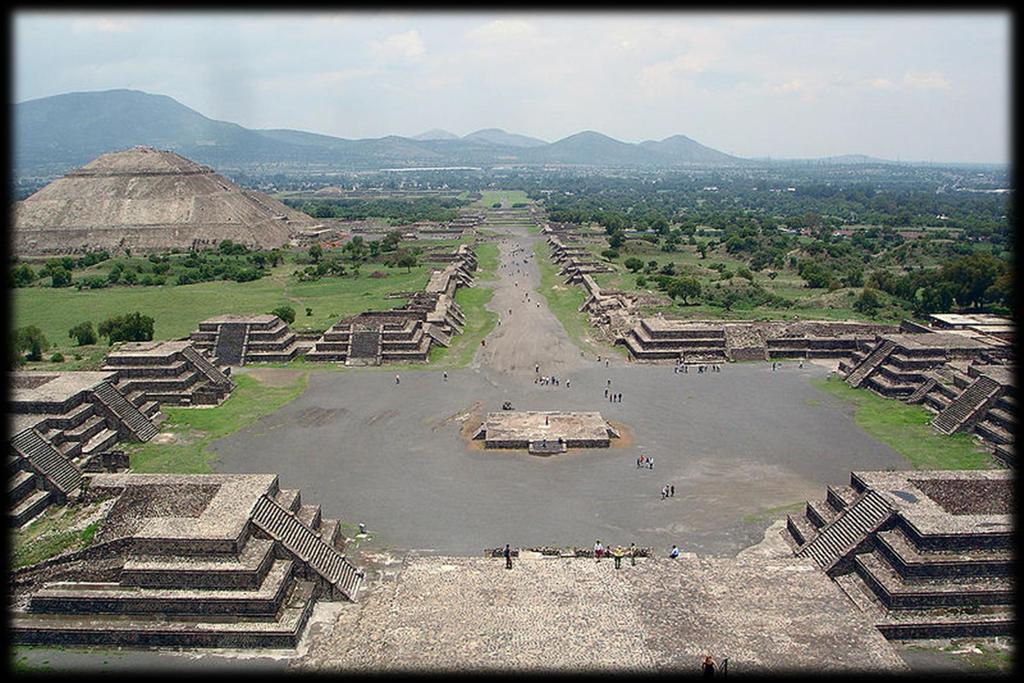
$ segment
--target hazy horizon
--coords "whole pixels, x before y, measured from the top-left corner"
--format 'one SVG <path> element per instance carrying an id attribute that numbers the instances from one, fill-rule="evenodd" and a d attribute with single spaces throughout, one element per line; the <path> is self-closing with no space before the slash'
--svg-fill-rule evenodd
<path id="1" fill-rule="evenodd" d="M 714 149 L 745 158 L 795 159 L 860 154 L 892 160 L 1007 164 L 1009 160 L 1009 15 L 1005 13 L 614 13 L 373 13 L 21 12 L 14 14 L 14 102 L 73 92 L 124 88 L 169 96 L 210 118 L 254 128 L 288 128 L 352 139 L 416 135 L 438 128 L 460 135 L 493 127 L 551 142 L 589 129 L 632 144 L 682 134 Z"/>

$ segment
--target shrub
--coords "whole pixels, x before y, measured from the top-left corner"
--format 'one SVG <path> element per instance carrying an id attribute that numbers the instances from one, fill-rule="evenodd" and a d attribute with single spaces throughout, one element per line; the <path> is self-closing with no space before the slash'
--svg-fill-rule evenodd
<path id="1" fill-rule="evenodd" d="M 50 345 L 47 339 L 43 333 L 37 326 L 32 325 L 16 330 L 14 348 L 20 354 L 27 354 L 27 360 L 38 361 L 42 360 L 42 352 L 48 349 Z"/>
<path id="2" fill-rule="evenodd" d="M 49 268 L 49 272 L 51 277 L 51 287 L 58 288 L 70 286 L 72 282 L 71 274 L 69 270 L 60 265 Z"/>
<path id="3" fill-rule="evenodd" d="M 154 319 L 139 312 L 135 312 L 125 315 L 111 317 L 101 322 L 98 327 L 99 336 L 107 337 L 109 345 L 119 341 L 148 341 L 153 339 Z"/>
<path id="4" fill-rule="evenodd" d="M 91 321 L 85 321 L 71 328 L 68 333 L 69 337 L 76 340 L 78 346 L 88 345 L 97 343 L 97 336 Z"/>
<path id="5" fill-rule="evenodd" d="M 33 269 L 27 264 L 21 264 L 14 268 L 11 275 L 14 288 L 15 287 L 24 287 L 30 285 L 37 277 Z"/>
<path id="6" fill-rule="evenodd" d="M 62 363 L 65 359 L 63 355 L 59 352 L 56 352 L 50 356 L 50 361 L 56 363 Z"/>
<path id="7" fill-rule="evenodd" d="M 296 315 L 293 307 L 286 305 L 282 305 L 270 311 L 270 313 L 277 316 L 288 324 L 294 323 Z"/>

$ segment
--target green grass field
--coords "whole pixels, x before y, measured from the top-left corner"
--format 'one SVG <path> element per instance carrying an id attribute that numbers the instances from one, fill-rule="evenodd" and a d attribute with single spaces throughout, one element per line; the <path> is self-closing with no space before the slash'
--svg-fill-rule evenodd
<path id="1" fill-rule="evenodd" d="M 495 191 L 487 190 L 481 193 L 482 197 L 470 206 L 491 208 L 495 203 L 501 203 L 503 208 L 510 208 L 517 203 L 527 203 L 530 201 L 527 196 L 525 191 L 517 190 L 499 190 Z"/>
<path id="2" fill-rule="evenodd" d="M 541 283 L 537 290 L 545 297 L 549 308 L 563 326 L 572 341 L 581 349 L 597 355 L 606 355 L 610 352 L 617 352 L 624 355 L 626 351 L 621 347 L 610 347 L 594 341 L 591 336 L 591 328 L 587 315 L 578 311 L 587 298 L 584 291 L 579 285 L 565 285 L 558 273 L 558 268 L 550 259 L 550 246 L 543 240 L 537 240 L 534 251 L 541 277 Z"/>
<path id="3" fill-rule="evenodd" d="M 52 506 L 44 512 L 24 528 L 10 532 L 11 550 L 10 564 L 13 570 L 42 561 L 67 551 L 77 550 L 90 545 L 100 522 L 94 522 L 86 525 L 87 518 L 98 509 L 96 505 L 78 505 L 74 506 Z"/>
<path id="4" fill-rule="evenodd" d="M 855 422 L 868 434 L 897 451 L 917 469 L 988 469 L 999 466 L 992 455 L 969 434 L 943 435 L 936 432 L 929 424 L 934 416 L 922 407 L 882 398 L 865 389 L 854 389 L 839 377 L 812 379 L 811 384 L 821 391 L 855 405 Z"/>
<path id="5" fill-rule="evenodd" d="M 209 444 L 255 422 L 261 417 L 277 410 L 299 396 L 307 387 L 308 373 L 302 372 L 288 386 L 268 386 L 251 375 L 239 374 L 233 376 L 238 386 L 228 399 L 219 406 L 210 408 L 194 408 L 166 407 L 162 409 L 169 417 L 161 427 L 161 435 L 173 435 L 174 442 L 149 442 L 128 447 L 131 467 L 134 472 L 163 473 L 212 473 L 211 462 L 215 456 L 205 449 Z"/>

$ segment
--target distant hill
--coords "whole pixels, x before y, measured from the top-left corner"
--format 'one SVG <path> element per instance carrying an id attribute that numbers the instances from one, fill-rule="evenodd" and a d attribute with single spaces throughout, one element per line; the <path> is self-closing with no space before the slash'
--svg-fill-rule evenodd
<path id="1" fill-rule="evenodd" d="M 495 128 L 489 128 L 476 131 L 465 136 L 461 139 L 496 145 L 503 145 L 511 147 L 521 147 L 525 148 L 543 146 L 549 143 L 536 138 L 507 132 L 503 130 Z"/>
<path id="2" fill-rule="evenodd" d="M 414 140 L 456 140 L 460 139 L 458 135 L 442 129 L 433 129 L 411 137 Z"/>
<path id="3" fill-rule="evenodd" d="M 488 167 L 499 164 L 549 164 L 603 167 L 668 167 L 697 164 L 715 165 L 745 163 L 742 159 L 723 154 L 681 135 L 637 145 L 616 140 L 595 131 L 585 131 L 552 143 L 494 128 L 478 130 L 462 138 L 443 130 L 432 130 L 411 138 L 396 136 L 366 139 L 349 139 L 289 129 L 248 129 L 233 123 L 211 119 L 169 97 L 125 89 L 70 93 L 20 103 L 14 106 L 15 140 L 15 173 L 20 177 L 57 175 L 85 164 L 99 155 L 140 145 L 169 150 L 217 169 L 259 171 L 288 168 L 364 170 L 395 167 L 470 165 Z"/>

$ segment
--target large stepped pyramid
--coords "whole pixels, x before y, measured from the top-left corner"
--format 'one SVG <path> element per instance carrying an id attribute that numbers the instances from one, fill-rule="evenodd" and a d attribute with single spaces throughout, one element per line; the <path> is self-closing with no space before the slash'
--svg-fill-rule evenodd
<path id="1" fill-rule="evenodd" d="M 295 233 L 317 227 L 316 221 L 261 193 L 245 190 L 208 168 L 168 151 L 137 147 L 104 155 L 42 188 L 17 206 L 12 247 L 17 254 L 65 253 L 102 249 L 114 252 L 129 250 L 136 253 L 215 246 L 225 239 L 260 250 L 286 245 Z"/>
<path id="2" fill-rule="evenodd" d="M 214 365 L 188 341 L 125 342 L 109 353 L 105 361 L 104 369 L 117 373 L 116 387 L 144 412 L 148 415 L 153 403 L 177 405 L 216 405 L 223 401 L 235 387 L 234 382 Z"/>
<path id="3" fill-rule="evenodd" d="M 12 573 L 11 580 L 17 606 L 11 619 L 13 642 L 70 645 L 208 647 L 295 647 L 316 600 L 355 600 L 364 575 L 343 555 L 338 521 L 322 519 L 319 506 L 302 504 L 298 491 L 281 491 L 276 475 L 163 475 L 103 474 L 89 476 L 83 499 L 84 505 L 112 499 L 91 546 Z"/>
<path id="4" fill-rule="evenodd" d="M 880 631 L 889 638 L 902 639 L 1005 635 L 1011 633 L 1015 622 L 1012 539 L 1012 478 L 1008 470 L 964 471 L 851 472 L 850 487 L 828 487 L 825 502 L 808 501 L 803 515 L 789 515 L 786 534 L 797 556 L 809 556 L 839 584 L 853 603 L 872 617 Z"/>
<path id="5" fill-rule="evenodd" d="M 255 362 L 287 362 L 304 353 L 308 348 L 308 343 L 303 343 L 282 319 L 272 314 L 254 315 L 222 315 L 199 322 L 198 330 L 191 332 L 190 339 L 196 350 L 212 358 L 212 363 L 217 366 L 237 366 Z"/>

